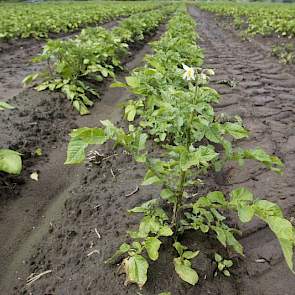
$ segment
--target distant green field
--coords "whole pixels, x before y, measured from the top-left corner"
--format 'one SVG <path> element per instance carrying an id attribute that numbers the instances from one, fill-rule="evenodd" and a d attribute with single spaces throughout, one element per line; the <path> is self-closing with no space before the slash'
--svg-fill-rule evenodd
<path id="1" fill-rule="evenodd" d="M 202 9 L 221 15 L 225 15 L 233 17 L 234 24 L 238 27 L 242 27 L 247 26 L 246 33 L 253 35 L 259 34 L 264 35 L 270 35 L 275 34 L 283 36 L 295 36 L 295 4 L 267 3 L 228 3 L 216 3 L 198 3 L 197 5 Z"/>
<path id="2" fill-rule="evenodd" d="M 120 2 L 112 2 L 108 1 L 94 2 L 82 1 L 80 2 L 55 2 L 37 3 L 33 4 L 29 3 L 1 3 L 0 16 L 0 39 L 22 38 L 33 37 L 47 37 L 50 32 L 55 33 L 68 32 L 87 25 L 99 23 L 113 19 L 119 16 L 124 16 L 158 7 L 157 2 L 145 1 L 140 1 L 132 2 L 128 1 Z"/>

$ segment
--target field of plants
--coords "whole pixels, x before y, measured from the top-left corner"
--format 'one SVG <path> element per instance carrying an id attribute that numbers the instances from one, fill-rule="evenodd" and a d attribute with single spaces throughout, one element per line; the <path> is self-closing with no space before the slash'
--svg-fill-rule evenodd
<path id="1" fill-rule="evenodd" d="M 231 16 L 236 27 L 246 27 L 246 33 L 253 35 L 259 34 L 264 35 L 271 35 L 276 34 L 282 36 L 291 37 L 295 37 L 295 4 L 275 4 L 271 5 L 263 3 L 245 4 L 235 3 L 224 3 L 202 3 L 197 5 L 201 8 L 214 13 Z"/>
<path id="2" fill-rule="evenodd" d="M 294 43 L 294 6 L 290 4 L 252 4 L 139 1 L 112 1 L 86 2 L 57 2 L 0 4 L 0 66 L 4 68 L 0 75 L 0 240 L 0 294 L 16 294 L 193 295 L 197 294 L 246 295 L 292 295 L 295 288 L 294 248 L 295 244 L 295 100 L 295 72 L 289 55 L 283 63 L 281 48 L 277 46 L 276 39 Z"/>
<path id="3" fill-rule="evenodd" d="M 1 4 L 0 19 L 0 39 L 26 38 L 30 37 L 39 38 L 47 38 L 49 33 L 53 33 L 70 32 L 76 30 L 81 27 L 98 24 L 104 22 L 109 21 L 120 16 L 127 16 L 134 13 L 156 8 L 159 4 L 148 2 L 136 2 L 132 3 L 124 2 L 115 5 L 111 2 L 70 2 L 61 4 L 57 2 L 42 3 L 37 5 L 23 4 Z"/>

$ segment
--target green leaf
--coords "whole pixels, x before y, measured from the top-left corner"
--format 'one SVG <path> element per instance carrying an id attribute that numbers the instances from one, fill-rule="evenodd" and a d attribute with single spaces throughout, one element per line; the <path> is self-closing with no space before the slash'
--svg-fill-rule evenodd
<path id="1" fill-rule="evenodd" d="M 126 280 L 126 284 L 131 283 L 135 283 L 141 288 L 143 287 L 147 280 L 147 272 L 149 265 L 145 258 L 142 256 L 137 254 L 125 260 L 125 271 L 127 276 Z"/>
<path id="2" fill-rule="evenodd" d="M 222 256 L 217 253 L 215 253 L 215 261 L 217 262 L 221 262 L 222 260 Z"/>
<path id="3" fill-rule="evenodd" d="M 236 154 L 235 154 L 234 158 L 236 157 L 239 159 L 249 159 L 256 160 L 262 163 L 267 167 L 273 171 L 277 173 L 282 173 L 282 169 L 281 168 L 279 168 L 284 166 L 281 160 L 277 157 L 272 155 L 268 155 L 265 151 L 259 148 L 255 149 L 242 150 Z"/>
<path id="4" fill-rule="evenodd" d="M 226 238 L 226 243 L 230 246 L 238 253 L 243 256 L 244 255 L 243 253 L 243 249 L 242 245 L 238 242 L 232 233 L 228 229 L 226 232 L 225 230 Z"/>
<path id="5" fill-rule="evenodd" d="M 155 216 L 145 216 L 141 221 L 139 227 L 139 233 L 141 238 L 147 237 L 150 232 L 155 233 L 157 233 L 158 232 L 160 228 L 160 224 L 157 220 Z"/>
<path id="6" fill-rule="evenodd" d="M 77 129 L 76 129 L 71 132 L 70 136 L 73 138 L 77 137 L 78 138 L 84 141 L 85 143 L 90 144 L 102 144 L 106 142 L 107 138 L 103 129 L 101 128 L 92 128 L 85 127 Z"/>
<path id="7" fill-rule="evenodd" d="M 207 233 L 209 230 L 210 229 L 208 225 L 204 224 L 200 224 L 200 229 L 203 233 Z"/>
<path id="8" fill-rule="evenodd" d="M 253 195 L 250 191 L 245 188 L 241 187 L 234 190 L 230 193 L 231 199 L 231 205 L 238 206 L 241 204 L 245 204 L 249 202 L 253 201 Z"/>
<path id="9" fill-rule="evenodd" d="M 239 124 L 237 123 L 232 123 L 228 122 L 224 124 L 224 125 L 226 132 L 232 136 L 236 139 L 241 139 L 247 137 L 249 132 Z"/>
<path id="10" fill-rule="evenodd" d="M 2 171 L 11 174 L 19 175 L 21 171 L 22 167 L 22 163 L 20 155 L 22 155 L 21 154 L 15 151 L 8 149 L 0 149 L 0 171 Z"/>
<path id="11" fill-rule="evenodd" d="M 168 201 L 169 202 L 174 203 L 176 202 L 176 198 L 173 192 L 169 189 L 163 189 L 160 194 L 160 195 L 163 199 Z"/>
<path id="12" fill-rule="evenodd" d="M 158 204 L 159 200 L 157 199 L 152 199 L 150 200 L 146 202 L 145 202 L 139 206 L 133 208 L 129 210 L 128 209 L 128 213 L 145 213 L 149 210 L 153 208 Z"/>
<path id="13" fill-rule="evenodd" d="M 171 295 L 171 292 L 162 292 L 157 295 Z"/>
<path id="14" fill-rule="evenodd" d="M 185 251 L 182 255 L 183 258 L 188 259 L 189 259 L 189 260 L 194 258 L 198 255 L 200 251 Z"/>
<path id="15" fill-rule="evenodd" d="M 217 124 L 212 125 L 212 126 L 206 130 L 205 134 L 206 138 L 212 142 L 216 143 L 220 143 L 222 140 L 221 134 L 220 132 Z"/>
<path id="16" fill-rule="evenodd" d="M 85 157 L 85 149 L 86 149 L 88 145 L 85 141 L 78 138 L 73 137 L 70 141 L 68 146 L 67 153 L 67 158 L 65 164 L 78 164 L 84 161 Z"/>
<path id="17" fill-rule="evenodd" d="M 265 200 L 258 200 L 254 202 L 255 214 L 259 216 L 261 218 L 266 221 L 267 218 L 271 216 L 274 216 L 283 218 L 283 213 L 280 207 L 276 204 L 272 202 Z"/>
<path id="18" fill-rule="evenodd" d="M 145 245 L 148 255 L 151 260 L 155 261 L 157 260 L 159 256 L 159 251 L 158 253 L 161 243 L 161 241 L 155 237 L 148 237 L 145 241 Z"/>
<path id="19" fill-rule="evenodd" d="M 198 276 L 197 272 L 193 269 L 191 267 L 191 262 L 190 264 L 189 260 L 184 260 L 180 257 L 176 258 L 174 258 L 174 265 L 176 273 L 177 273 L 182 280 L 192 285 L 195 285 L 198 281 Z"/>
<path id="20" fill-rule="evenodd" d="M 144 182 L 143 180 L 142 185 L 146 185 L 157 184 L 161 182 L 161 180 L 156 176 L 152 170 L 148 170 L 144 178 Z"/>
<path id="21" fill-rule="evenodd" d="M 240 207 L 238 210 L 238 215 L 240 220 L 244 223 L 251 221 L 254 215 L 255 211 L 255 209 L 251 206 L 243 206 L 245 207 Z"/>
<path id="22" fill-rule="evenodd" d="M 225 265 L 222 263 L 218 263 L 218 270 L 221 271 L 225 268 Z"/>
<path id="23" fill-rule="evenodd" d="M 36 148 L 35 153 L 35 155 L 40 156 L 42 155 L 42 149 L 40 148 Z"/>
<path id="24" fill-rule="evenodd" d="M 294 230 L 292 224 L 287 220 L 283 218 L 274 216 L 272 216 L 267 219 L 267 222 L 270 228 L 274 233 L 278 239 L 282 248 L 284 256 L 288 266 L 293 273 L 293 247 L 295 243 L 294 232 Z"/>
<path id="25" fill-rule="evenodd" d="M 2 101 L 0 101 L 0 112 L 1 110 L 10 109 L 14 109 L 15 107 L 11 105 L 6 102 Z"/>
<path id="26" fill-rule="evenodd" d="M 31 74 L 25 77 L 22 82 L 24 85 L 27 85 L 31 83 L 38 78 L 39 74 L 40 73 L 35 73 Z"/>
<path id="27" fill-rule="evenodd" d="M 183 256 L 182 255 L 185 249 L 186 251 L 187 247 L 181 244 L 180 242 L 176 241 L 173 245 L 173 246 L 177 251 L 179 255 L 179 256 Z"/>
<path id="28" fill-rule="evenodd" d="M 226 204 L 225 198 L 223 193 L 219 191 L 213 191 L 215 192 L 210 192 L 207 196 L 207 197 L 211 203 L 217 203 L 222 205 Z"/>
<path id="29" fill-rule="evenodd" d="M 166 237 L 171 236 L 173 235 L 173 231 L 172 230 L 168 225 L 163 225 L 165 226 L 162 226 L 158 232 L 159 237 L 160 236 L 164 236 Z"/>
<path id="30" fill-rule="evenodd" d="M 136 88 L 140 86 L 140 80 L 139 82 L 138 78 L 130 76 L 131 77 L 126 77 L 126 81 L 129 87 L 130 86 L 132 88 Z"/>
<path id="31" fill-rule="evenodd" d="M 226 260 L 226 258 L 223 262 L 226 267 L 228 268 L 232 266 L 233 264 L 232 260 Z"/>
<path id="32" fill-rule="evenodd" d="M 109 86 L 112 88 L 116 88 L 116 87 L 120 88 L 124 88 L 127 87 L 127 84 L 126 84 L 122 82 L 117 81 L 113 83 Z"/>
<path id="33" fill-rule="evenodd" d="M 49 84 L 45 83 L 43 83 L 39 85 L 34 88 L 38 91 L 39 91 L 39 92 L 44 90 L 48 88 L 49 86 Z"/>
<path id="34" fill-rule="evenodd" d="M 230 277 L 230 272 L 228 270 L 224 270 L 223 273 L 225 276 Z"/>
<path id="35" fill-rule="evenodd" d="M 110 264 L 114 263 L 117 259 L 125 253 L 129 251 L 130 249 L 130 245 L 126 243 L 123 243 L 115 253 L 110 258 L 105 261 L 106 264 Z"/>
<path id="36" fill-rule="evenodd" d="M 125 114 L 127 118 L 127 119 L 129 122 L 134 121 L 134 120 L 136 113 L 136 106 L 133 104 L 128 104 L 125 109 Z"/>
<path id="37" fill-rule="evenodd" d="M 226 247 L 226 235 L 224 230 L 223 229 L 216 226 L 217 227 L 213 227 L 214 230 L 217 234 L 217 238 L 221 244 L 225 247 Z"/>

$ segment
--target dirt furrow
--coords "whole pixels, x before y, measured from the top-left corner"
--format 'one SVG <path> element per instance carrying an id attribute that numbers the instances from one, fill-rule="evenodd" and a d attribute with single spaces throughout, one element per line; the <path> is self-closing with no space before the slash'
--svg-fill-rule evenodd
<path id="1" fill-rule="evenodd" d="M 237 144 L 241 147 L 246 148 L 261 147 L 271 154 L 275 154 L 283 160 L 286 167 L 283 175 L 277 175 L 252 162 L 246 163 L 245 167 L 241 168 L 231 163 L 228 175 L 224 178 L 229 182 L 225 185 L 219 183 L 227 190 L 231 189 L 238 184 L 252 190 L 256 196 L 278 203 L 289 217 L 294 219 L 295 193 L 295 115 L 295 76 L 287 72 L 283 65 L 279 64 L 277 60 L 266 55 L 264 51 L 247 41 L 243 41 L 236 35 L 231 32 L 224 30 L 212 15 L 190 7 L 189 11 L 195 18 L 197 22 L 197 30 L 200 36 L 200 45 L 204 50 L 206 67 L 215 69 L 216 75 L 211 85 L 222 94 L 221 107 L 217 104 L 217 111 L 233 115 L 240 115 L 251 133 L 248 139 Z M 295 281 L 293 276 L 287 268 L 278 245 L 270 231 L 257 221 L 245 226 L 245 236 L 242 240 L 246 250 L 247 260 L 244 265 L 237 287 L 238 294 L 292 294 L 292 290 L 295 286 Z M 230 80 L 237 83 L 234 87 L 219 84 L 220 80 Z M 264 263 L 255 262 L 260 258 L 265 259 Z"/>

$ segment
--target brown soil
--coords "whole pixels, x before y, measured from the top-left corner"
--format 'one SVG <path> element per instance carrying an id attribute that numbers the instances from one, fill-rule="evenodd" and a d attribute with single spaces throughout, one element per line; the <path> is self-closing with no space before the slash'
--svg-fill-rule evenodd
<path id="1" fill-rule="evenodd" d="M 240 35 L 242 39 L 251 43 L 256 47 L 260 49 L 263 53 L 265 55 L 269 57 L 274 56 L 272 50 L 274 46 L 284 46 L 288 44 L 292 44 L 295 49 L 295 38 L 291 38 L 279 36 L 275 34 L 263 36 L 264 35 L 246 36 L 244 33 L 248 26 L 246 22 L 242 28 L 236 29 L 233 22 L 233 17 L 227 16 L 218 15 L 207 11 L 208 16 L 214 18 L 219 24 L 221 26 L 226 30 L 236 35 Z M 295 63 L 291 64 L 284 65 L 285 70 L 294 74 L 295 72 Z M 276 56 L 277 60 L 281 63 L 284 61 L 281 61 L 279 56 Z"/>
<path id="2" fill-rule="evenodd" d="M 131 217 L 126 214 L 128 209 L 154 197 L 158 192 L 156 187 L 141 187 L 136 194 L 126 197 L 140 183 L 145 172 L 143 167 L 133 162 L 131 158 L 120 150 L 115 150 L 110 146 L 98 147 L 105 154 L 118 154 L 97 166 L 63 167 L 66 145 L 61 142 L 72 126 L 96 126 L 99 119 L 110 119 L 114 122 L 120 122 L 120 112 L 113 108 L 118 101 L 128 99 L 128 93 L 119 89 L 107 89 L 100 104 L 96 104 L 90 116 L 78 118 L 69 110 L 64 111 L 65 104 L 59 107 L 65 118 L 57 125 L 59 118 L 53 118 L 50 125 L 43 127 L 53 134 L 61 134 L 57 139 L 56 149 L 50 148 L 46 162 L 40 160 L 40 182 L 27 181 L 17 199 L 4 202 L 0 213 L 1 253 L 0 286 L 3 294 L 99 294 L 109 295 L 142 294 L 156 295 L 168 290 L 174 295 L 216 294 L 231 295 L 290 295 L 294 294 L 295 280 L 285 263 L 279 246 L 271 232 L 262 224 L 256 221 L 246 226 L 241 241 L 245 248 L 246 259 L 234 258 L 235 264 L 231 278 L 213 277 L 214 265 L 211 259 L 216 250 L 223 251 L 215 241 L 199 235 L 190 233 L 183 237 L 185 244 L 192 248 L 202 250 L 192 265 L 199 271 L 200 283 L 192 287 L 180 281 L 173 269 L 172 259 L 174 254 L 169 241 L 162 248 L 160 259 L 150 265 L 149 282 L 141 292 L 134 286 L 127 288 L 123 286 L 124 278 L 117 275 L 117 267 L 104 266 L 103 262 L 126 237 L 125 231 L 137 225 L 137 217 Z M 259 146 L 281 157 L 286 165 L 285 175 L 278 176 L 249 161 L 243 170 L 233 164 L 221 174 L 214 176 L 202 190 L 218 189 L 226 191 L 239 185 L 249 187 L 257 196 L 277 202 L 283 207 L 288 217 L 294 216 L 295 202 L 294 178 L 295 174 L 295 119 L 294 114 L 295 76 L 285 71 L 285 67 L 279 64 L 276 59 L 264 55 L 258 47 L 221 28 L 211 15 L 189 7 L 190 12 L 197 20 L 201 46 L 205 51 L 207 67 L 214 68 L 216 73 L 211 85 L 223 95 L 223 101 L 215 107 L 217 111 L 241 115 L 251 132 L 251 137 L 238 144 L 243 147 Z M 24 285 L 26 278 L 32 273 L 38 274 L 47 270 L 53 270 L 28 287 Z M 135 57 L 128 69 L 138 66 L 143 56 L 150 49 L 146 46 Z M 233 88 L 219 84 L 220 80 L 235 80 L 239 83 Z M 32 106 L 31 102 L 25 106 L 42 114 L 44 109 L 37 104 Z M 57 111 L 56 103 L 50 103 L 51 108 Z M 14 124 L 20 120 L 16 117 L 11 119 Z M 95 232 L 95 227 L 101 235 L 100 240 Z M 35 163 L 32 169 L 39 166 Z"/>

